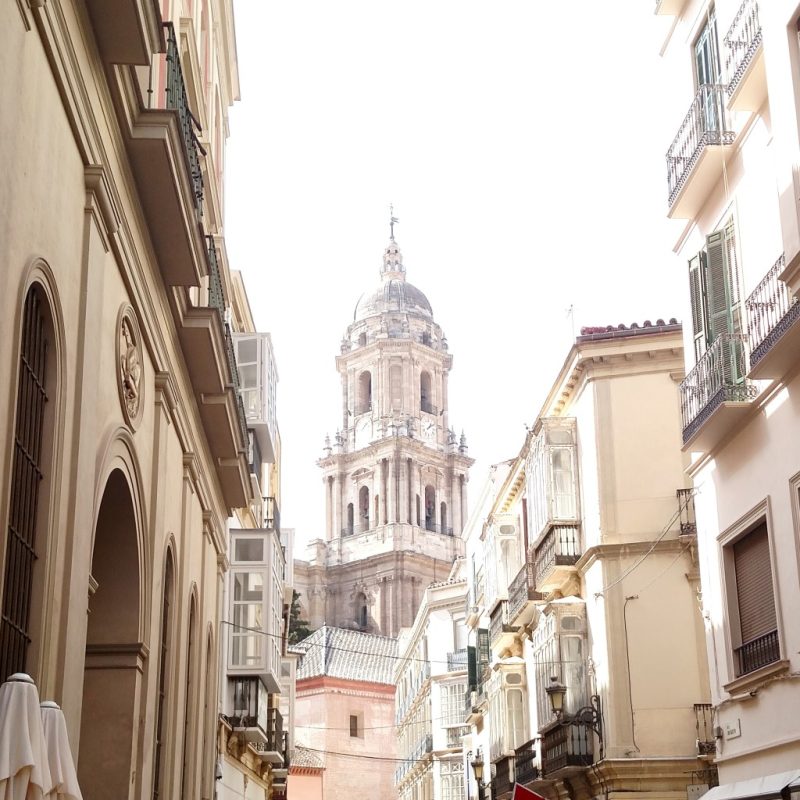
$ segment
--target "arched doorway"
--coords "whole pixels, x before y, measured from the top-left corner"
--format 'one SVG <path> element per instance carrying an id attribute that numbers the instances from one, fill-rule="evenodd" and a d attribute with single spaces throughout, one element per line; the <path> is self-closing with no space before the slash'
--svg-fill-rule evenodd
<path id="1" fill-rule="evenodd" d="M 139 704 L 143 651 L 140 634 L 139 556 L 136 517 L 128 483 L 121 470 L 115 469 L 108 478 L 97 519 L 92 558 L 78 772 L 84 800 L 109 797 L 128 798 L 134 793 L 136 761 L 136 744 L 140 713 Z"/>
<path id="2" fill-rule="evenodd" d="M 435 488 L 431 485 L 426 485 L 425 490 L 425 528 L 428 530 L 435 530 L 436 516 Z"/>

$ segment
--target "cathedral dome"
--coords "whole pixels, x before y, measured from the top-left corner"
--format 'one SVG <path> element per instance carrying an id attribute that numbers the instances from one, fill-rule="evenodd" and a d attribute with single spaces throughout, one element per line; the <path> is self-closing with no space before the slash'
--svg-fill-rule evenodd
<path id="1" fill-rule="evenodd" d="M 427 298 L 422 291 L 401 278 L 384 279 L 375 290 L 365 292 L 359 299 L 354 312 L 354 321 L 364 320 L 368 317 L 386 313 L 408 313 L 432 319 L 433 315 L 431 306 Z"/>
<path id="2" fill-rule="evenodd" d="M 401 252 L 392 235 L 390 242 L 384 251 L 380 285 L 376 289 L 363 293 L 357 303 L 354 314 L 354 321 L 360 321 L 370 317 L 387 313 L 408 313 L 432 320 L 433 314 L 431 306 L 426 296 L 417 288 L 406 281 Z"/>

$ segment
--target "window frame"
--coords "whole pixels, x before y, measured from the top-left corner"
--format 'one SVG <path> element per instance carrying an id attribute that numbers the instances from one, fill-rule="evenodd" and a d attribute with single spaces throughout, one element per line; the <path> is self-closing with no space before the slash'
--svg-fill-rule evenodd
<path id="1" fill-rule="evenodd" d="M 777 567 L 770 496 L 768 495 L 717 536 L 718 553 L 724 630 L 725 659 L 728 681 L 722 687 L 725 691 L 732 692 L 742 688 L 749 683 L 756 682 L 768 674 L 789 668 L 785 657 L 785 639 L 782 622 L 783 618 L 777 580 Z M 742 645 L 733 546 L 764 523 L 766 527 L 779 653 L 777 660 L 747 673 L 737 674 L 735 649 Z"/>

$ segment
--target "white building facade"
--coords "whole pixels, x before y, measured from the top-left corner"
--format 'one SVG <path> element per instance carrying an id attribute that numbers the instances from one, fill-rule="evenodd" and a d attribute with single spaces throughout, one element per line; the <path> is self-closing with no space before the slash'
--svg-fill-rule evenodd
<path id="1" fill-rule="evenodd" d="M 463 574 L 463 560 L 455 563 L 450 580 L 430 585 L 425 592 L 413 626 L 402 633 L 399 642 L 400 655 L 395 673 L 396 688 L 395 711 L 399 764 L 394 774 L 398 800 L 459 800 L 463 799 L 465 763 L 462 740 L 466 732 L 463 717 L 467 657 L 464 612 L 466 584 Z"/>
<path id="2" fill-rule="evenodd" d="M 800 435 L 800 379 L 797 368 L 800 349 L 800 247 L 798 95 L 799 86 L 798 4 L 786 0 L 657 3 L 657 24 L 663 25 L 664 70 L 675 87 L 683 87 L 683 107 L 675 107 L 675 130 L 665 132 L 665 144 L 675 137 L 667 155 L 669 175 L 667 211 L 674 224 L 676 269 L 686 272 L 686 315 L 693 327 L 685 332 L 688 374 L 681 386 L 683 448 L 692 457 L 689 473 L 696 489 L 697 526 L 702 578 L 702 605 L 707 641 L 720 787 L 714 791 L 717 798 L 754 795 L 742 781 L 762 781 L 777 793 L 784 791 L 800 761 L 800 693 L 798 689 L 800 629 L 796 623 L 800 609 L 800 457 L 792 444 Z"/>

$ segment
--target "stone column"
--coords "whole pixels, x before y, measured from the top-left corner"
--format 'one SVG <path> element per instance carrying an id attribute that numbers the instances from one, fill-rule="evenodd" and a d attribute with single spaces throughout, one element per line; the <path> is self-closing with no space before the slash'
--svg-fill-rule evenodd
<path id="1" fill-rule="evenodd" d="M 408 522 L 408 460 L 404 457 L 400 459 L 399 470 L 399 522 L 404 523 Z"/>
<path id="2" fill-rule="evenodd" d="M 323 479 L 325 498 L 326 541 L 331 541 L 333 537 L 332 500 L 331 491 L 331 484 L 332 480 L 329 476 L 325 476 Z"/>
<path id="3" fill-rule="evenodd" d="M 342 509 L 342 477 L 341 473 L 337 472 L 334 477 L 332 482 L 333 500 L 333 539 L 340 538 L 343 526 Z"/>
<path id="4" fill-rule="evenodd" d="M 387 498 L 388 518 L 390 524 L 397 520 L 396 497 L 396 454 L 393 454 L 388 460 L 388 475 Z"/>

